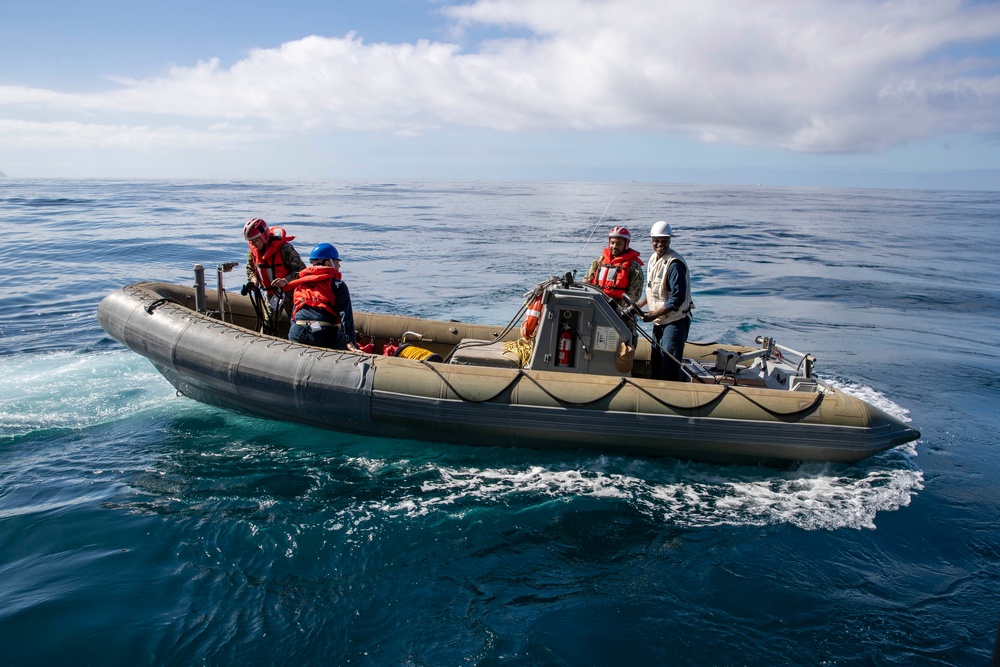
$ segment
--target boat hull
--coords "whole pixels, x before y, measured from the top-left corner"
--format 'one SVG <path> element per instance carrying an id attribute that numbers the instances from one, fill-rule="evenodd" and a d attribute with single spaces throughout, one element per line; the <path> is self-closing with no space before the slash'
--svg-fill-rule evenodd
<path id="1" fill-rule="evenodd" d="M 324 350 L 253 332 L 240 319 L 245 308 L 237 303 L 229 323 L 191 310 L 188 288 L 160 283 L 141 283 L 114 292 L 101 301 L 97 318 L 110 336 L 148 359 L 182 394 L 203 402 L 248 413 L 350 432 L 463 444 L 583 449 L 612 454 L 667 456 L 706 462 L 781 465 L 804 461 L 855 462 L 917 438 L 919 433 L 873 406 L 831 388 L 819 393 L 657 381 L 643 378 L 560 374 L 556 372 L 448 364 L 376 355 Z M 421 332 L 428 348 L 446 350 L 466 338 L 486 338 L 498 332 L 492 327 L 357 313 L 357 328 L 373 338 L 407 330 Z"/>

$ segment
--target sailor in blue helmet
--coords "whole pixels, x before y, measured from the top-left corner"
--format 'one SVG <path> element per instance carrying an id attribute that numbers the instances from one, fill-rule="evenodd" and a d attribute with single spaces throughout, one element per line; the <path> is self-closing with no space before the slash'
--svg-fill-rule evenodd
<path id="1" fill-rule="evenodd" d="M 350 293 L 340 271 L 340 257 L 336 248 L 330 243 L 320 243 L 313 248 L 309 258 L 310 266 L 300 271 L 299 277 L 287 283 L 294 289 L 292 323 L 289 332 L 289 340 L 305 344 L 340 350 L 357 350 Z"/>

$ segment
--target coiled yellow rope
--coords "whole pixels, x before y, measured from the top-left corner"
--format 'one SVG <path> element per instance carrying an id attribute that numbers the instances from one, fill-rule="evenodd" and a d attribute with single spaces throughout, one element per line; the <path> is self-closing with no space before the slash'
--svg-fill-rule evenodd
<path id="1" fill-rule="evenodd" d="M 526 367 L 530 359 L 533 347 L 533 342 L 520 337 L 518 340 L 505 342 L 502 348 L 517 355 L 520 368 Z"/>

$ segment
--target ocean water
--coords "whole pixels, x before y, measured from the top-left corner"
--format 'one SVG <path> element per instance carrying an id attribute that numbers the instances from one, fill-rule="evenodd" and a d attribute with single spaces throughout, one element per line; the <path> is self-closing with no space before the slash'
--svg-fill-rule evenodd
<path id="1" fill-rule="evenodd" d="M 1000 620 L 1000 261 L 1000 193 L 575 183 L 439 182 L 247 182 L 0 179 L 0 258 L 7 269 L 0 305 L 0 625 L 5 665 L 988 665 Z M 253 215 L 285 228 L 303 253 L 322 240 L 337 245 L 357 309 L 503 325 L 536 281 L 589 265 L 611 225 L 626 224 L 646 258 L 650 223 L 663 218 L 673 223 L 676 248 L 691 264 L 696 307 L 691 339 L 746 343 L 761 334 L 817 357 L 819 375 L 918 427 L 922 439 L 854 465 L 807 465 L 785 470 L 562 452 L 367 438 L 234 414 L 179 397 L 149 363 L 105 336 L 94 315 L 102 295 L 138 280 L 192 281 L 191 265 L 243 261 L 242 223 Z M 226 279 L 231 291 L 242 284 L 242 265 Z"/>

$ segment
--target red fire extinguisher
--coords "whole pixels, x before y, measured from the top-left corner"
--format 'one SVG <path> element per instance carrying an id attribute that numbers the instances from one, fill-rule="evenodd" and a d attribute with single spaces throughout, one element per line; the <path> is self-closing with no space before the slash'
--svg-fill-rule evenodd
<path id="1" fill-rule="evenodd" d="M 558 337 L 558 345 L 556 363 L 557 366 L 566 366 L 570 365 L 572 359 L 573 345 L 573 339 L 571 331 L 568 325 L 563 325 Z"/>

